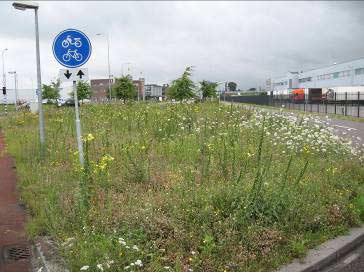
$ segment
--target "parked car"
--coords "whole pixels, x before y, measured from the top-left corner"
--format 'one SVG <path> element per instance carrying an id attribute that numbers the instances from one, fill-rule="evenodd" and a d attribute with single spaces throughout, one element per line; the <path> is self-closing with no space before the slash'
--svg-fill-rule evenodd
<path id="1" fill-rule="evenodd" d="M 58 107 L 65 106 L 69 106 L 73 107 L 75 106 L 75 102 L 74 99 L 69 99 L 62 101 L 63 100 L 59 100 L 58 103 Z M 80 102 L 78 102 L 78 106 L 80 106 Z"/>
<path id="2" fill-rule="evenodd" d="M 57 100 L 57 106 L 59 107 L 63 105 L 64 105 L 67 100 L 68 99 L 60 98 L 58 99 Z"/>

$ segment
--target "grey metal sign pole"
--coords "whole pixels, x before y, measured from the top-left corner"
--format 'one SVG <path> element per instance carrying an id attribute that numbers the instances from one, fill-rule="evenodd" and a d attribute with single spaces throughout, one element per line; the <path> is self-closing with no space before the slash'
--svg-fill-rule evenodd
<path id="1" fill-rule="evenodd" d="M 84 166 L 84 160 L 83 147 L 81 135 L 82 135 L 81 130 L 81 126 L 79 114 L 78 101 L 77 88 L 76 81 L 73 81 L 74 103 L 75 101 L 75 114 L 76 118 L 75 122 L 76 128 L 76 135 L 78 148 L 79 158 L 80 163 L 83 168 Z"/>
<path id="2" fill-rule="evenodd" d="M 84 158 L 81 126 L 78 103 L 77 82 L 88 79 L 88 73 L 86 68 L 83 72 L 81 68 L 75 70 L 73 69 L 81 66 L 87 62 L 91 54 L 91 43 L 87 36 L 82 31 L 75 29 L 66 29 L 58 34 L 55 38 L 52 47 L 54 56 L 61 65 L 69 69 L 60 69 L 60 80 L 63 82 L 72 81 L 75 107 L 75 118 L 76 138 L 79 156 L 79 161 L 81 166 L 84 167 Z"/>

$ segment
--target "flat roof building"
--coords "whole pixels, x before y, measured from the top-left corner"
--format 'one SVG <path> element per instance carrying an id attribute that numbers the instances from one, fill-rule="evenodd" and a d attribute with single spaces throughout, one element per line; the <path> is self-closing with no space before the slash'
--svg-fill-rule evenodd
<path id="1" fill-rule="evenodd" d="M 145 96 L 148 97 L 162 97 L 163 95 L 163 86 L 162 86 L 155 84 L 146 84 L 145 87 Z"/>
<path id="2" fill-rule="evenodd" d="M 108 83 L 109 79 L 105 78 L 107 79 L 91 79 L 90 82 L 90 86 L 92 91 L 92 95 L 91 99 L 97 101 L 102 101 L 107 100 L 107 99 L 109 96 Z M 114 79 L 111 79 L 111 87 L 112 87 L 114 83 Z"/>
<path id="3" fill-rule="evenodd" d="M 364 58 L 348 61 L 347 61 L 317 68 L 305 71 L 289 72 L 284 76 L 268 79 L 266 82 L 266 91 L 289 91 L 298 88 L 326 88 L 344 86 L 364 86 Z"/>
<path id="4" fill-rule="evenodd" d="M 90 99 L 97 101 L 105 101 L 109 98 L 108 83 L 108 79 L 91 79 L 90 82 L 92 93 L 92 98 Z M 145 90 L 144 86 L 145 80 L 144 78 L 140 78 L 134 81 L 130 75 L 129 77 L 136 89 L 138 95 L 140 100 L 142 98 Z M 115 83 L 115 79 L 113 78 L 111 82 L 111 86 L 112 88 Z"/>

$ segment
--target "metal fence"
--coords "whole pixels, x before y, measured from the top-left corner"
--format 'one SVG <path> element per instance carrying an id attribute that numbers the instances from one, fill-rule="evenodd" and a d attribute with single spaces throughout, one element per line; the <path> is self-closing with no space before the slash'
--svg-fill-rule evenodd
<path id="1" fill-rule="evenodd" d="M 221 96 L 221 101 L 226 101 L 244 103 L 248 103 L 260 105 L 266 105 L 289 109 L 328 114 L 336 114 L 355 117 L 364 117 L 364 92 L 347 92 L 343 93 L 337 93 L 323 98 L 318 101 L 310 101 L 306 94 L 304 101 L 294 101 L 293 95 L 261 96 L 225 96 Z"/>

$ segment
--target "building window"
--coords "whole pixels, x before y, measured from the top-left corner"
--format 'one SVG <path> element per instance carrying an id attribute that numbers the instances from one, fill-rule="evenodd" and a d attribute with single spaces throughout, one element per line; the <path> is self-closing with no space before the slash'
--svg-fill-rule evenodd
<path id="1" fill-rule="evenodd" d="M 364 74 L 364 68 L 357 68 L 359 69 L 355 69 L 355 74 L 357 75 Z"/>
<path id="2" fill-rule="evenodd" d="M 331 74 L 323 74 L 325 75 L 321 75 L 316 78 L 319 80 L 323 80 L 330 79 L 331 78 Z"/>
<path id="3" fill-rule="evenodd" d="M 299 79 L 299 81 L 300 83 L 312 81 L 312 77 L 306 77 L 308 78 L 303 78 Z"/>
<path id="4" fill-rule="evenodd" d="M 347 71 L 343 71 L 335 73 L 333 74 L 338 74 L 336 75 L 340 78 L 345 77 L 349 77 L 351 75 L 351 71 L 349 70 L 345 70 Z"/>

